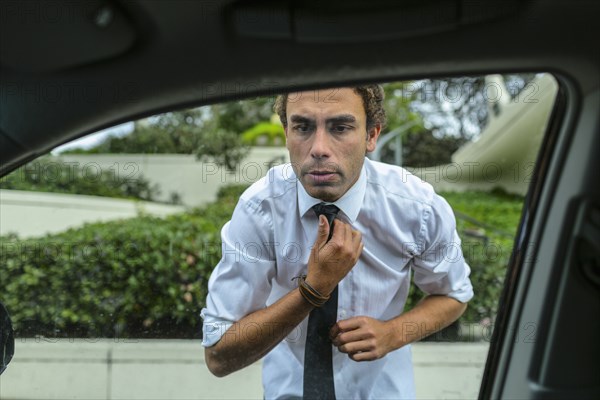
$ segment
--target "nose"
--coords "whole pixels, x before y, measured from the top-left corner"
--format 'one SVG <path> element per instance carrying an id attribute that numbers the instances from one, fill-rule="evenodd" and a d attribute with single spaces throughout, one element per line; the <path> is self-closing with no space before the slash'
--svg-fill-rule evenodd
<path id="1" fill-rule="evenodd" d="M 321 159 L 330 157 L 331 153 L 331 147 L 330 138 L 326 131 L 324 127 L 318 127 L 315 132 L 313 136 L 312 144 L 311 149 L 311 156 L 317 159 Z"/>

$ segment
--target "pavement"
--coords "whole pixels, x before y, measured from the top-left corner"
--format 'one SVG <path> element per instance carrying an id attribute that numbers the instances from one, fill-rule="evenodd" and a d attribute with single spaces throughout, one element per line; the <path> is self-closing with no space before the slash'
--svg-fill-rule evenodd
<path id="1" fill-rule="evenodd" d="M 97 400 L 102 399 L 157 399 L 263 399 L 260 361 L 225 378 L 217 378 L 211 375 L 205 365 L 200 341 L 180 340 L 142 340 L 22 339 L 16 338 L 15 357 L 0 379 L 0 400 L 75 399 Z M 478 393 L 489 344 L 485 342 L 467 343 L 430 343 L 417 343 L 412 346 L 417 394 L 417 399 L 476 399 Z"/>

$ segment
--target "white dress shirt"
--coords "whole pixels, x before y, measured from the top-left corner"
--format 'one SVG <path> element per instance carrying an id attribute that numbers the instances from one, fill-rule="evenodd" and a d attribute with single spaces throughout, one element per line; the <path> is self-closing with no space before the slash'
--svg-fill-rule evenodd
<path id="1" fill-rule="evenodd" d="M 431 186 L 400 167 L 365 160 L 359 179 L 335 204 L 340 210 L 338 217 L 362 233 L 364 248 L 356 265 L 339 284 L 338 307 L 338 320 L 363 315 L 386 321 L 402 314 L 408 294 L 412 269 L 415 283 L 424 293 L 447 295 L 465 303 L 473 296 L 469 267 L 463 259 L 452 210 L 444 199 L 435 194 Z M 222 258 L 211 275 L 206 305 L 201 314 L 204 320 L 203 346 L 213 346 L 234 322 L 250 313 L 268 307 L 297 286 L 293 278 L 306 272 L 311 248 L 316 240 L 318 220 L 311 207 L 321 201 L 310 196 L 296 178 L 290 163 L 271 169 L 265 177 L 253 185 L 242 195 L 230 221 L 222 229 Z M 415 398 L 410 346 L 405 346 L 376 361 L 356 362 L 333 347 L 333 364 L 336 398 L 341 399 L 394 398 Z M 263 359 L 263 383 L 266 399 L 302 397 L 304 350 L 308 317 Z M 227 332 L 227 334 L 246 335 L 249 340 L 260 329 L 277 329 L 276 326 L 252 326 L 241 332 Z M 406 326 L 407 330 L 417 330 L 418 326 Z"/>

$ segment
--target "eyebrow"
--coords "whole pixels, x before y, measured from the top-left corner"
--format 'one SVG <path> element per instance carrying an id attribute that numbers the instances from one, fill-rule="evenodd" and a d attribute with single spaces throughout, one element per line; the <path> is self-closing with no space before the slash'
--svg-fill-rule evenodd
<path id="1" fill-rule="evenodd" d="M 353 115 L 349 114 L 342 114 L 327 119 L 326 123 L 356 123 L 356 119 Z M 314 119 L 295 114 L 290 116 L 290 121 L 293 123 L 310 123 L 314 124 L 315 120 Z"/>
<path id="2" fill-rule="evenodd" d="M 310 118 L 293 114 L 295 115 L 290 116 L 290 121 L 293 123 L 314 123 L 314 120 Z"/>
<path id="3" fill-rule="evenodd" d="M 329 118 L 327 120 L 328 123 L 356 123 L 356 119 L 353 115 L 349 114 L 344 114 Z"/>

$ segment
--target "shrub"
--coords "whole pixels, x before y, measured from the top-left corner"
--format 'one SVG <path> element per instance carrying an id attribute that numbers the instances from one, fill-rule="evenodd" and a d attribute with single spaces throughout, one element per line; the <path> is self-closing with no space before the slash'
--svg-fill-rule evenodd
<path id="1" fill-rule="evenodd" d="M 0 180 L 0 189 L 24 190 L 33 191 L 102 196 L 117 198 L 137 199 L 152 201 L 160 192 L 157 185 L 153 185 L 141 175 L 133 178 L 120 175 L 108 170 L 100 170 L 99 166 L 92 168 L 83 167 L 75 163 L 67 163 L 58 158 L 49 156 L 40 158 L 17 169 Z"/>
<path id="2" fill-rule="evenodd" d="M 217 202 L 203 208 L 163 218 L 144 216 L 124 220 L 92 224 L 36 239 L 21 240 L 14 235 L 2 237 L 2 251 L 0 257 L 0 276 L 1 298 L 11 313 L 19 336 L 43 335 L 47 337 L 196 338 L 201 337 L 201 320 L 199 313 L 205 302 L 208 278 L 221 256 L 220 229 L 230 217 L 239 196 L 247 186 L 239 185 L 220 189 Z M 483 193 L 470 192 L 461 194 L 447 193 L 446 197 L 457 213 L 468 212 L 471 219 L 458 218 L 458 228 L 463 238 L 464 253 L 472 269 L 471 277 L 476 293 L 463 318 L 467 322 L 477 322 L 495 315 L 512 243 L 511 234 L 515 232 L 523 199 Z M 406 308 L 414 306 L 423 295 L 412 288 Z M 486 245 L 501 249 L 499 254 L 486 253 Z M 475 220 L 486 220 L 484 228 Z"/>
<path id="3" fill-rule="evenodd" d="M 3 299 L 14 319 L 18 336 L 40 335 L 51 337 L 198 337 L 201 332 L 200 309 L 206 296 L 207 279 L 220 257 L 219 234 L 220 227 L 215 222 L 225 211 L 217 205 L 189 214 L 179 214 L 162 219 L 149 216 L 142 216 L 127 220 L 90 224 L 39 239 L 19 240 L 15 237 L 3 237 L 0 264 L 0 285 Z"/>
<path id="4" fill-rule="evenodd" d="M 233 185 L 228 185 L 220 187 L 217 193 L 217 201 L 220 202 L 226 201 L 227 202 L 232 202 L 236 203 L 239 198 L 243 193 L 249 186 L 244 184 L 231 184 Z"/>
<path id="5" fill-rule="evenodd" d="M 453 209 L 457 218 L 457 229 L 462 241 L 462 249 L 466 260 L 471 268 L 471 279 L 475 294 L 460 321 L 469 323 L 479 323 L 487 319 L 493 321 L 498 311 L 498 303 L 503 287 L 507 267 L 511 254 L 523 203 L 523 197 L 503 193 L 496 191 L 489 193 L 472 191 L 461 193 L 442 193 Z M 422 297 L 422 293 L 412 286 L 407 304 L 407 309 L 415 305 Z"/>
<path id="6" fill-rule="evenodd" d="M 280 146 L 285 145 L 285 133 L 282 125 L 269 122 L 261 122 L 242 133 L 242 141 L 249 145 L 257 145 Z"/>

